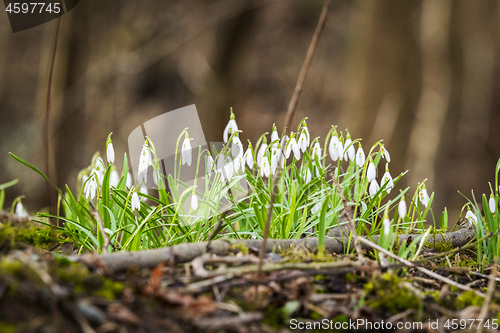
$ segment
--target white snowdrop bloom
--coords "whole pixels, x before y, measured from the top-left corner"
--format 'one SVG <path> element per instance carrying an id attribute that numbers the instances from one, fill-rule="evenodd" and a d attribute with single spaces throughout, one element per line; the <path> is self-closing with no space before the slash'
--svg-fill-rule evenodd
<path id="1" fill-rule="evenodd" d="M 132 177 L 129 171 L 127 174 L 126 185 L 126 187 L 130 188 L 132 185 Z"/>
<path id="2" fill-rule="evenodd" d="M 311 172 L 309 168 L 308 169 L 307 167 L 306 172 L 304 176 L 304 180 L 306 184 L 310 182 L 312 178 Z"/>
<path id="3" fill-rule="evenodd" d="M 131 198 L 131 207 L 132 211 L 136 210 L 138 211 L 140 210 L 141 202 L 137 193 L 137 192 L 134 191 Z"/>
<path id="4" fill-rule="evenodd" d="M 251 147 L 249 147 L 246 151 L 244 155 L 244 158 L 249 168 L 252 169 L 254 164 L 253 156 Z"/>
<path id="5" fill-rule="evenodd" d="M 281 144 L 282 149 L 285 148 L 284 150 L 286 150 L 287 145 L 289 140 L 289 136 L 285 134 L 282 139 L 280 144 Z"/>
<path id="6" fill-rule="evenodd" d="M 230 156 L 226 156 L 225 161 L 224 168 L 225 176 L 228 181 L 231 180 L 235 172 L 234 167 L 233 161 Z"/>
<path id="7" fill-rule="evenodd" d="M 380 150 L 387 161 L 388 162 L 392 161 L 391 160 L 390 155 L 386 148 L 385 149 L 384 145 L 381 145 Z"/>
<path id="8" fill-rule="evenodd" d="M 350 138 L 347 138 L 345 142 L 344 147 L 345 150 L 343 156 L 346 161 L 350 160 L 353 161 L 354 161 L 355 155 L 355 149 Z"/>
<path id="9" fill-rule="evenodd" d="M 402 219 L 404 219 L 406 215 L 407 211 L 407 206 L 405 201 L 403 197 L 402 198 L 399 204 L 398 209 L 399 217 Z"/>
<path id="10" fill-rule="evenodd" d="M 468 210 L 466 215 L 465 218 L 473 225 L 477 225 L 477 216 L 470 210 Z"/>
<path id="11" fill-rule="evenodd" d="M 85 196 L 88 200 L 92 200 L 95 198 L 96 194 L 97 184 L 95 175 L 94 174 L 91 178 L 87 180 L 84 191 L 85 192 Z"/>
<path id="12" fill-rule="evenodd" d="M 373 196 L 378 192 L 380 188 L 378 184 L 374 178 L 370 183 L 369 190 L 370 197 L 371 196 Z"/>
<path id="13" fill-rule="evenodd" d="M 260 147 L 257 156 L 257 164 L 260 166 L 265 152 L 267 147 L 267 143 L 263 142 Z"/>
<path id="14" fill-rule="evenodd" d="M 279 142 L 279 136 L 276 128 L 274 124 L 273 126 L 273 130 L 271 136 L 271 142 L 275 142 L 272 145 L 275 150 L 278 146 Z"/>
<path id="15" fill-rule="evenodd" d="M 289 141 L 286 148 L 285 153 L 286 158 L 289 158 L 291 150 L 292 151 L 293 151 L 295 157 L 298 161 L 300 158 L 300 149 L 296 141 L 295 137 L 292 136 L 289 140 Z"/>
<path id="16" fill-rule="evenodd" d="M 356 162 L 357 166 L 361 168 L 364 164 L 366 159 L 364 151 L 362 148 L 361 144 L 360 143 L 356 154 Z"/>
<path id="17" fill-rule="evenodd" d="M 242 143 L 239 138 L 237 136 L 233 138 L 232 147 L 231 146 L 232 155 L 233 157 L 242 156 L 243 154 L 243 147 Z"/>
<path id="18" fill-rule="evenodd" d="M 317 142 L 316 142 L 313 148 L 312 156 L 314 160 L 316 155 L 317 159 L 318 157 L 318 161 L 321 161 L 321 148 L 319 143 Z"/>
<path id="19" fill-rule="evenodd" d="M 309 147 L 310 143 L 310 136 L 307 125 L 305 124 L 304 128 L 303 126 L 302 134 L 303 132 L 306 136 L 306 144 L 307 146 L 305 147 Z"/>
<path id="20" fill-rule="evenodd" d="M 430 200 L 428 193 L 426 189 L 427 188 L 424 188 L 420 190 L 419 194 L 420 202 L 425 206 L 427 206 Z"/>
<path id="21" fill-rule="evenodd" d="M 108 163 L 114 163 L 115 158 L 115 154 L 112 142 L 109 142 L 107 146 L 107 159 Z"/>
<path id="22" fill-rule="evenodd" d="M 282 149 L 281 149 L 278 144 L 278 147 L 272 149 L 271 158 L 271 174 L 274 175 L 276 171 L 279 164 L 281 164 L 282 169 L 284 166 L 284 159 L 282 156 Z"/>
<path id="23" fill-rule="evenodd" d="M 118 184 L 120 180 L 120 176 L 116 169 L 112 169 L 110 174 L 109 183 L 110 187 L 116 187 Z"/>
<path id="24" fill-rule="evenodd" d="M 221 180 L 224 181 L 225 179 L 225 174 L 224 170 L 225 164 L 225 159 L 223 155 L 221 154 L 220 153 L 216 159 L 217 161 L 217 169 L 216 171 L 221 174 Z"/>
<path id="25" fill-rule="evenodd" d="M 236 156 L 233 160 L 233 169 L 235 173 L 237 173 L 241 166 L 242 158 L 241 156 Z"/>
<path id="26" fill-rule="evenodd" d="M 315 204 L 311 209 L 311 213 L 314 214 L 321 209 L 321 202 L 319 202 Z"/>
<path id="27" fill-rule="evenodd" d="M 370 158 L 370 162 L 367 169 L 367 174 L 366 176 L 368 181 L 371 182 L 371 181 L 375 180 L 376 176 L 376 171 L 375 166 L 372 160 Z"/>
<path id="28" fill-rule="evenodd" d="M 389 219 L 387 218 L 386 218 L 383 220 L 384 234 L 386 237 L 389 235 L 390 231 L 391 223 Z"/>
<path id="29" fill-rule="evenodd" d="M 492 196 L 490 196 L 489 203 L 489 208 L 491 213 L 494 214 L 496 210 L 496 205 L 495 198 Z"/>
<path id="30" fill-rule="evenodd" d="M 191 208 L 193 211 L 197 209 L 198 205 L 198 199 L 196 194 L 194 192 L 191 198 Z"/>
<path id="31" fill-rule="evenodd" d="M 269 160 L 267 156 L 263 156 L 261 161 L 260 168 L 261 177 L 269 177 L 269 176 L 271 172 L 269 161 Z"/>
<path id="32" fill-rule="evenodd" d="M 388 192 L 386 193 L 390 193 L 392 188 L 394 187 L 394 184 L 393 179 L 389 172 L 387 165 L 386 166 L 386 171 L 382 177 L 381 182 L 381 187 L 385 184 L 387 183 L 385 190 Z"/>
<path id="33" fill-rule="evenodd" d="M 188 135 L 186 133 L 182 146 L 182 165 L 186 164 L 189 166 L 191 165 L 192 161 L 192 149 Z"/>
<path id="34" fill-rule="evenodd" d="M 299 147 L 302 152 L 305 152 L 309 145 L 308 134 L 307 136 L 306 130 L 303 129 L 299 137 L 298 142 Z"/>
<path id="35" fill-rule="evenodd" d="M 139 192 L 143 194 L 148 195 L 148 187 L 144 184 L 142 184 L 139 189 Z M 141 196 L 140 199 L 140 200 L 144 202 L 145 200 L 146 202 L 147 198 Z"/>
<path id="36" fill-rule="evenodd" d="M 137 181 L 140 182 L 145 182 L 147 179 L 147 175 L 148 167 L 152 164 L 151 153 L 148 147 L 147 146 L 147 140 L 141 151 L 139 162 Z"/>
<path id="37" fill-rule="evenodd" d="M 229 137 L 233 132 L 238 131 L 238 128 L 233 111 L 231 110 L 231 114 L 230 119 L 224 130 L 223 135 L 223 139 L 225 143 L 227 143 L 229 138 Z"/>
<path id="38" fill-rule="evenodd" d="M 244 172 L 245 170 L 245 159 L 243 155 L 241 155 L 236 158 L 238 161 L 239 162 L 241 171 Z"/>
<path id="39" fill-rule="evenodd" d="M 21 220 L 25 218 L 29 216 L 28 215 L 21 202 L 18 202 L 16 205 L 15 212 Z"/>
<path id="40" fill-rule="evenodd" d="M 340 158 L 342 158 L 343 146 L 339 139 L 337 135 L 333 135 L 330 142 L 329 147 L 329 152 L 330 156 L 333 161 L 337 161 Z"/>
<path id="41" fill-rule="evenodd" d="M 211 155 L 208 155 L 206 159 L 206 173 L 209 174 L 213 172 L 214 164 L 214 163 L 213 159 Z"/>
<path id="42" fill-rule="evenodd" d="M 113 234 L 113 232 L 108 228 L 104 228 L 103 231 L 110 236 L 114 235 Z"/>

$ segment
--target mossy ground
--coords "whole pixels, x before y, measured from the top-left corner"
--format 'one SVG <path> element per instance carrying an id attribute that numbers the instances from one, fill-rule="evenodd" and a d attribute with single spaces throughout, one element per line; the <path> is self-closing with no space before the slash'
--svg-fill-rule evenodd
<path id="1" fill-rule="evenodd" d="M 472 291 L 462 292 L 411 269 L 398 267 L 382 268 L 374 261 L 369 259 L 364 269 L 355 266 L 339 269 L 280 270 L 269 273 L 258 279 L 252 274 L 245 274 L 192 290 L 186 288 L 206 280 L 193 276 L 193 271 L 185 265 L 165 265 L 154 270 L 136 269 L 112 274 L 103 270 L 93 271 L 83 264 L 72 262 L 56 251 L 49 252 L 54 240 L 46 228 L 29 223 L 23 224 L 2 223 L 0 227 L 0 332 L 196 332 L 200 331 L 223 332 L 236 332 L 244 329 L 248 332 L 283 332 L 293 328 L 293 320 L 304 323 L 303 327 L 315 331 L 329 331 L 344 332 L 340 324 L 359 319 L 375 322 L 391 321 L 394 325 L 398 322 L 427 322 L 441 318 L 468 319 L 478 315 L 485 299 Z M 300 247 L 275 254 L 277 258 L 291 262 L 336 262 L 345 256 L 327 254 L 321 258 Z M 478 291 L 485 292 L 488 281 L 474 276 L 438 271 L 438 273 L 462 284 L 468 284 Z M 494 291 L 486 312 L 487 318 L 500 320 L 500 293 Z M 457 267 L 475 263 L 475 258 L 463 253 L 450 261 Z M 338 323 L 339 330 L 330 325 L 328 330 L 315 329 L 314 323 L 324 323 L 325 318 L 330 323 Z M 252 251 L 242 245 L 239 249 L 245 256 Z M 437 260 L 433 265 L 438 268 L 444 264 Z"/>

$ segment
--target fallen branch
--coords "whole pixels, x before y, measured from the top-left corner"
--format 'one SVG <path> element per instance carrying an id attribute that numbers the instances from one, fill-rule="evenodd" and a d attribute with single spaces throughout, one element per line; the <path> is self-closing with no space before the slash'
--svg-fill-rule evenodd
<path id="1" fill-rule="evenodd" d="M 93 253 L 80 256 L 75 255 L 69 257 L 70 260 L 83 262 L 91 267 L 105 267 L 109 271 L 121 271 L 132 267 L 145 268 L 154 268 L 161 262 L 184 263 L 190 262 L 205 253 L 207 242 L 185 243 L 159 249 L 131 252 L 126 251 L 100 255 Z M 426 240 L 428 247 L 441 246 L 444 242 L 452 247 L 461 247 L 476 235 L 472 228 L 465 228 L 454 232 L 434 235 Z M 261 248 L 262 240 L 250 240 L 214 240 L 210 246 L 211 253 L 220 256 L 238 253 L 242 247 L 251 248 Z M 292 247 L 303 246 L 309 251 L 313 253 L 317 252 L 318 244 L 318 238 L 308 238 L 304 239 L 298 239 L 284 240 L 268 239 L 264 249 L 266 253 L 283 251 Z M 353 244 L 347 237 L 343 239 L 331 238 L 325 239 L 325 253 L 347 253 L 353 250 Z M 410 237 L 414 238 L 420 235 L 402 234 L 394 236 L 400 245 Z M 371 251 L 371 246 L 361 245 L 362 249 Z M 374 236 L 373 241 L 378 243 L 378 236 Z"/>

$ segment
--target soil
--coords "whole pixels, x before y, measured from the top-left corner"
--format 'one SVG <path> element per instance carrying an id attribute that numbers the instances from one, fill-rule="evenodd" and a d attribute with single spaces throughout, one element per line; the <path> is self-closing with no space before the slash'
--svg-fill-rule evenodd
<path id="1" fill-rule="evenodd" d="M 96 254 L 94 264 L 71 261 L 72 244 L 63 244 L 61 239 L 50 239 L 50 230 L 28 221 L 6 222 L 5 217 L 0 225 L 0 332 L 286 332 L 353 331 L 386 332 L 392 331 L 419 332 L 477 331 L 474 327 L 483 318 L 481 331 L 494 332 L 500 323 L 500 293 L 496 288 L 500 279 L 490 282 L 497 268 L 489 267 L 483 272 L 476 272 L 476 259 L 473 249 L 459 250 L 453 255 L 422 261 L 420 265 L 473 290 L 463 291 L 426 275 L 415 269 L 393 262 L 382 267 L 375 258 L 374 253 L 364 250 L 364 262 L 360 263 L 355 255 L 348 256 L 332 253 L 320 256 L 300 246 L 267 255 L 261 276 L 257 276 L 258 256 L 255 248 L 240 246 L 228 256 L 203 255 L 191 263 L 162 262 L 154 268 L 143 268 L 133 265 L 124 270 L 112 271 L 104 265 Z"/>

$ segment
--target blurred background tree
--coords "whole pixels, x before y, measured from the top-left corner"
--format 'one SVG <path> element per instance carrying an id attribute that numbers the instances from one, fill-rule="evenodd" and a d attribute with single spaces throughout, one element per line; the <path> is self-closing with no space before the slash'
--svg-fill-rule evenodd
<path id="1" fill-rule="evenodd" d="M 273 122 L 281 130 L 286 110 L 321 9 L 322 1 L 191 0 L 187 1 L 109 1 L 85 0 L 63 18 L 54 76 L 51 140 L 57 185 L 75 187 L 77 172 L 88 165 L 95 150 L 105 151 L 105 139 L 111 130 L 120 168 L 129 132 L 143 122 L 165 112 L 191 104 L 197 105 L 207 141 L 220 141 L 232 105 L 244 139 L 255 141 L 262 132 L 271 130 Z M 414 186 L 427 177 L 427 189 L 436 192 L 434 210 L 438 213 L 447 205 L 455 219 L 465 201 L 457 192 L 489 193 L 488 181 L 493 181 L 495 164 L 500 155 L 500 5 L 497 0 L 462 1 L 440 0 L 351 0 L 332 1 L 327 21 L 300 100 L 293 127 L 306 115 L 312 136 L 324 136 L 334 123 L 342 130 L 349 129 L 354 138 L 362 137 L 365 149 L 381 138 L 393 157 L 390 168 L 393 175 L 410 169 L 401 186 Z M 0 136 L 0 183 L 16 178 L 22 180 L 9 194 L 8 201 L 21 194 L 26 195 L 25 204 L 32 212 L 49 205 L 44 182 L 39 176 L 8 157 L 9 150 L 40 167 L 44 168 L 43 126 L 48 67 L 56 20 L 13 35 L 5 13 L 0 18 Z"/>

